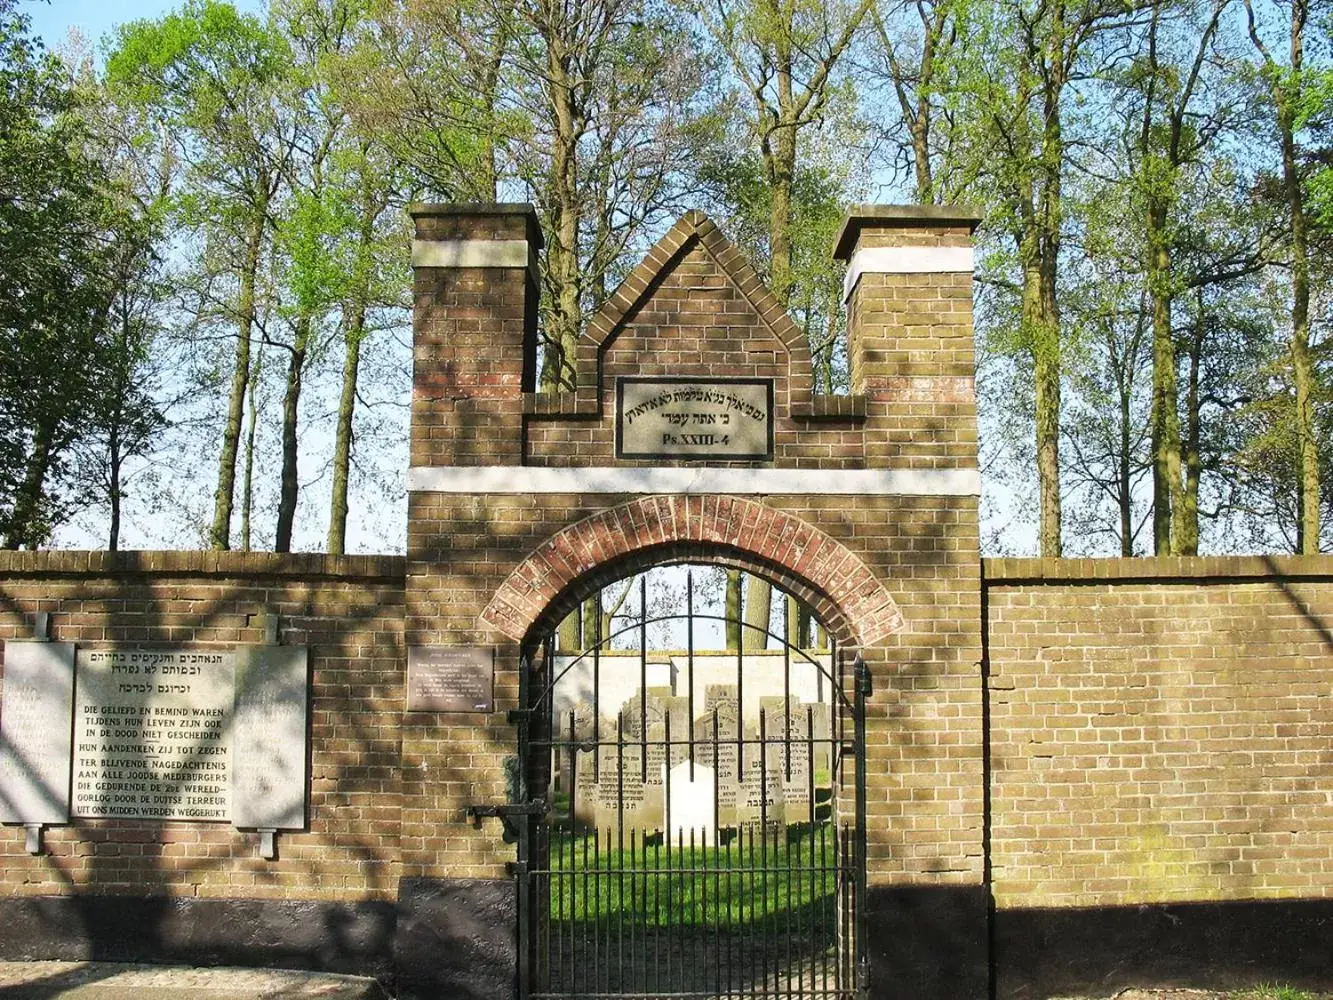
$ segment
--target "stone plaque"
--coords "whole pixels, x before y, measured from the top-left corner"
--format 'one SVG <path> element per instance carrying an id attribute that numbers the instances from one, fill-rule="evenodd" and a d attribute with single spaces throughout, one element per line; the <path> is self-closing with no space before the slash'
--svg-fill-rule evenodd
<path id="1" fill-rule="evenodd" d="M 305 826 L 307 775 L 307 734 L 308 650 L 303 647 L 268 646 L 238 650 L 235 672 L 234 715 L 232 729 L 233 771 L 231 785 L 231 821 L 240 828 L 299 829 Z"/>
<path id="2" fill-rule="evenodd" d="M 231 715 L 233 707 L 236 651 L 124 648 L 108 650 L 79 650 L 76 657 L 73 814 L 77 816 L 227 821 L 232 763 Z"/>
<path id="3" fill-rule="evenodd" d="M 621 378 L 617 380 L 617 458 L 770 459 L 773 454 L 773 381 L 758 379 L 677 380 L 658 378 Z"/>
<path id="4" fill-rule="evenodd" d="M 407 665 L 407 711 L 467 712 L 491 712 L 493 708 L 494 649 L 490 647 L 409 647 Z"/>
<path id="5" fill-rule="evenodd" d="M 70 799 L 71 740 L 74 694 L 74 643 L 59 642 L 7 641 L 4 646 L 3 700 L 0 704 L 0 822 L 53 824 L 68 822 Z"/>

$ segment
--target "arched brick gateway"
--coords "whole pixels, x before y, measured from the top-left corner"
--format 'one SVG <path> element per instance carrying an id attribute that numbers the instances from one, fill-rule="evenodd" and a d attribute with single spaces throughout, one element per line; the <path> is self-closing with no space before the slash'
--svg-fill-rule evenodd
<path id="1" fill-rule="evenodd" d="M 808 601 L 822 621 L 844 621 L 852 639 L 862 646 L 876 645 L 904 626 L 903 616 L 892 597 L 859 556 L 806 520 L 752 500 L 729 496 L 673 496 L 647 496 L 606 510 L 562 529 L 526 557 L 507 577 L 481 615 L 483 622 L 520 641 L 538 620 L 565 603 L 559 600 L 582 576 L 639 551 L 692 543 L 741 551 L 773 569 L 797 594 Z M 816 589 L 801 586 L 802 579 Z"/>

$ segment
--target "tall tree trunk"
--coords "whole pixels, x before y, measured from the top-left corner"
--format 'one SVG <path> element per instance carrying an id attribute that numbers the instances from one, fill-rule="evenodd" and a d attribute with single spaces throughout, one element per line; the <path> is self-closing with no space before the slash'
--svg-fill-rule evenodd
<path id="1" fill-rule="evenodd" d="M 244 457 L 241 529 L 241 551 L 252 551 L 253 476 L 257 425 L 257 393 L 263 356 L 262 345 L 259 354 L 256 358 L 248 392 L 248 415 Z"/>
<path id="2" fill-rule="evenodd" d="M 366 309 L 363 300 L 355 305 L 344 332 L 345 351 L 341 389 L 336 424 L 329 534 L 327 546 L 330 554 L 340 555 L 345 554 L 350 460 L 354 437 L 353 419 L 355 407 L 361 345 L 364 329 Z"/>
<path id="3" fill-rule="evenodd" d="M 358 279 L 349 301 L 344 304 L 343 336 L 345 349 L 341 388 L 336 423 L 328 548 L 329 554 L 343 555 L 346 547 L 346 524 L 349 508 L 350 459 L 354 444 L 354 417 L 359 377 L 360 356 L 371 292 L 370 284 L 373 271 L 372 250 L 375 234 L 375 222 L 386 205 L 385 196 L 371 183 L 368 170 L 362 177 L 361 217 L 357 257 Z M 361 155 L 368 160 L 370 154 L 368 145 L 363 145 Z"/>
<path id="4" fill-rule="evenodd" d="M 1300 523 L 1298 529 L 1298 549 L 1305 554 L 1316 554 L 1320 549 L 1320 475 L 1312 396 L 1313 372 L 1309 346 L 1309 308 L 1310 292 L 1308 246 L 1308 226 L 1301 180 L 1298 170 L 1295 137 L 1295 120 L 1303 58 L 1303 31 L 1308 12 L 1307 0 L 1293 0 L 1291 7 L 1290 51 L 1291 87 L 1297 91 L 1280 94 L 1278 101 L 1282 145 L 1283 181 L 1290 218 L 1292 246 L 1292 333 L 1290 349 L 1295 393 L 1295 412 L 1300 474 Z"/>
<path id="5" fill-rule="evenodd" d="M 1059 446 L 1061 398 L 1061 354 L 1058 316 L 1055 311 L 1054 272 L 1044 260 L 1037 265 L 1025 267 L 1023 281 L 1023 318 L 1034 362 L 1035 406 L 1035 436 L 1039 494 L 1039 544 L 1042 557 L 1059 557 L 1062 551 Z"/>
<path id="6" fill-rule="evenodd" d="M 298 497 L 298 427 L 299 403 L 305 366 L 312 332 L 313 318 L 304 314 L 298 320 L 290 353 L 283 404 L 282 443 L 282 456 L 280 480 L 280 492 L 274 548 L 275 552 L 289 552 Z"/>
<path id="7" fill-rule="evenodd" d="M 567 55 L 560 34 L 563 25 L 551 24 L 548 39 L 548 83 L 555 127 L 550 174 L 553 240 L 547 250 L 548 279 L 553 285 L 552 306 L 542 373 L 542 388 L 546 391 L 573 388 L 573 366 L 580 323 L 579 264 L 578 142 L 580 133 L 574 89 L 577 83 L 572 76 Z"/>
<path id="8" fill-rule="evenodd" d="M 742 598 L 743 588 L 742 579 L 743 575 L 740 570 L 728 569 L 725 575 L 725 595 L 724 602 L 725 634 L 726 649 L 731 650 L 738 650 L 742 648 L 742 630 L 741 618 L 743 602 Z"/>
<path id="9" fill-rule="evenodd" d="M 1118 386 L 1119 418 L 1119 447 L 1117 478 L 1117 499 L 1119 511 L 1121 550 L 1122 557 L 1132 557 L 1134 553 L 1133 538 L 1132 475 L 1131 460 L 1132 438 L 1132 379 L 1122 378 Z"/>
<path id="10" fill-rule="evenodd" d="M 1177 509 L 1176 554 L 1188 556 L 1198 555 L 1199 542 L 1199 516 L 1198 501 L 1201 470 L 1200 378 L 1206 328 L 1206 314 L 1201 289 L 1196 300 L 1198 310 L 1189 347 L 1188 359 L 1189 363 L 1186 392 L 1186 422 L 1181 449 L 1184 480 Z"/>
<path id="11" fill-rule="evenodd" d="M 1153 385 L 1150 418 L 1152 457 L 1154 552 L 1158 555 L 1177 555 L 1176 539 L 1180 533 L 1178 502 L 1181 479 L 1181 453 L 1176 355 L 1172 326 L 1172 296 L 1169 288 L 1171 264 L 1166 232 L 1166 207 L 1160 199 L 1153 199 L 1147 214 L 1147 232 L 1149 247 L 1148 282 L 1151 299 L 1152 327 Z"/>
<path id="12" fill-rule="evenodd" d="M 235 475 L 243 412 L 250 371 L 251 342 L 256 310 L 256 286 L 267 211 L 267 191 L 266 187 L 256 207 L 247 241 L 242 268 L 237 313 L 237 335 L 227 413 L 223 434 L 213 520 L 210 532 L 211 548 L 224 550 L 230 548 L 230 524 L 233 510 Z"/>
<path id="13" fill-rule="evenodd" d="M 33 551 L 46 541 L 46 534 L 40 522 L 40 513 L 45 479 L 50 467 L 53 439 L 53 431 L 48 421 L 44 419 L 36 426 L 32 449 L 27 461 L 23 479 L 16 491 L 4 548 L 9 549 L 26 548 Z"/>
<path id="14" fill-rule="evenodd" d="M 778 125 L 772 138 L 772 151 L 769 157 L 769 176 L 771 188 L 770 237 L 770 287 L 784 307 L 788 305 L 793 285 L 792 266 L 791 214 L 796 155 L 796 125 L 783 123 Z"/>
<path id="15" fill-rule="evenodd" d="M 813 648 L 813 616 L 810 607 L 792 595 L 786 595 L 786 640 L 788 644 L 801 649 Z"/>
<path id="16" fill-rule="evenodd" d="M 123 459 L 121 452 L 120 425 L 119 421 L 113 420 L 108 430 L 108 496 L 110 512 L 108 531 L 108 551 L 114 552 L 118 550 L 118 545 L 121 528 L 121 470 Z"/>
<path id="17" fill-rule="evenodd" d="M 1297 551 L 1306 554 L 1318 553 L 1320 537 L 1320 476 L 1312 397 L 1313 373 L 1309 344 L 1309 280 L 1308 225 L 1301 179 L 1297 163 L 1296 128 L 1297 109 L 1302 93 L 1303 35 L 1309 12 L 1308 0 L 1292 0 L 1290 7 L 1289 62 L 1285 69 L 1276 63 L 1258 33 L 1251 0 L 1246 0 L 1250 37 L 1263 58 L 1277 115 L 1283 167 L 1283 191 L 1287 204 L 1291 231 L 1292 327 L 1290 350 L 1294 381 L 1298 474 L 1298 500 Z"/>
<path id="18" fill-rule="evenodd" d="M 744 622 L 747 627 L 743 630 L 741 647 L 746 650 L 762 650 L 767 648 L 771 614 L 771 583 L 764 578 L 747 573 L 744 612 Z"/>

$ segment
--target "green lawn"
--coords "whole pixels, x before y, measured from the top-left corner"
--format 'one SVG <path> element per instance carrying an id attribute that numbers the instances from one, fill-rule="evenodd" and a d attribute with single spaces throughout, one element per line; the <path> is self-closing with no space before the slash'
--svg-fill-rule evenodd
<path id="1" fill-rule="evenodd" d="M 836 831 L 827 823 L 813 829 L 794 827 L 765 839 L 744 831 L 722 847 L 669 847 L 661 842 L 631 846 L 627 836 L 625 850 L 583 833 L 558 832 L 551 836 L 549 867 L 539 874 L 538 885 L 549 884 L 549 913 L 555 921 L 591 921 L 612 918 L 646 927 L 678 926 L 748 928 L 774 920 L 803 919 L 813 924 L 834 921 L 838 888 L 835 857 Z"/>

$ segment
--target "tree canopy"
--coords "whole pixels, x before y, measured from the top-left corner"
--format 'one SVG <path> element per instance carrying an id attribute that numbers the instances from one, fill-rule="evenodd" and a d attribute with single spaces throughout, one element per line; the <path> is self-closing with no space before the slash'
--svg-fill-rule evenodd
<path id="1" fill-rule="evenodd" d="M 1251 550 L 1312 552 L 1333 545 L 1329 236 L 1333 229 L 1333 13 L 1322 0 L 1043 0 L 846 0 L 776 4 L 768 0 L 276 0 L 242 10 L 223 0 L 186 0 L 165 15 L 120 25 L 92 57 L 49 53 L 13 0 L 0 6 L 0 508 L 0 545 L 27 548 L 104 537 L 111 544 L 286 548 L 400 548 L 410 322 L 405 204 L 411 200 L 531 200 L 544 227 L 540 389 L 568 388 L 576 337 L 628 268 L 686 208 L 708 210 L 770 283 L 810 342 L 818 391 L 847 391 L 842 279 L 828 246 L 846 204 L 865 201 L 955 202 L 980 208 L 977 304 L 985 537 L 993 552 L 1139 555 Z"/>

